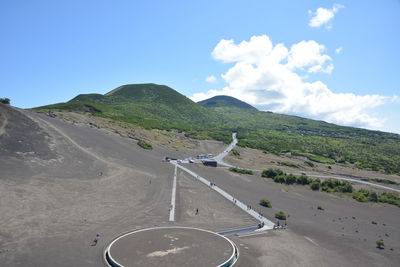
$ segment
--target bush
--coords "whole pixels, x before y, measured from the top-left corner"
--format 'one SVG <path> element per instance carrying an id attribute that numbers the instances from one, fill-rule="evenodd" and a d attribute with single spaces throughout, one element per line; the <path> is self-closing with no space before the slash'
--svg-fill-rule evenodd
<path id="1" fill-rule="evenodd" d="M 279 212 L 275 214 L 275 218 L 279 219 L 280 220 L 286 220 L 286 215 L 283 211 L 279 211 Z"/>
<path id="2" fill-rule="evenodd" d="M 152 150 L 152 145 L 146 142 L 147 141 L 139 140 L 137 144 L 144 149 L 148 150 Z"/>
<path id="3" fill-rule="evenodd" d="M 286 179 L 286 175 L 282 174 L 284 175 L 279 175 L 273 178 L 274 182 L 279 183 L 283 183 L 281 184 L 285 183 Z"/>
<path id="4" fill-rule="evenodd" d="M 382 249 L 384 249 L 384 242 L 381 238 L 381 240 L 377 240 L 376 242 L 377 248 Z"/>
<path id="5" fill-rule="evenodd" d="M 8 98 L 0 98 L 0 103 L 9 105 L 10 103 L 10 99 Z"/>
<path id="6" fill-rule="evenodd" d="M 274 169 L 270 168 L 266 170 L 263 170 L 261 176 L 264 177 L 269 178 L 273 178 L 279 175 L 283 175 L 284 173 L 283 171 L 279 169 Z"/>
<path id="7" fill-rule="evenodd" d="M 379 194 L 378 200 L 379 202 L 391 204 L 400 207 L 400 198 L 398 194 L 387 192 L 385 192 L 380 195 Z"/>
<path id="8" fill-rule="evenodd" d="M 260 201 L 260 205 L 268 208 L 272 208 L 272 205 L 270 201 L 266 199 L 261 199 Z"/>
<path id="9" fill-rule="evenodd" d="M 297 177 L 296 182 L 297 184 L 306 185 L 310 183 L 310 181 L 307 176 L 304 175 L 300 175 L 302 176 Z"/>
<path id="10" fill-rule="evenodd" d="M 232 166 L 229 170 L 233 172 L 239 173 L 242 174 L 247 174 L 252 175 L 255 173 L 251 170 L 245 169 L 233 167 Z"/>
<path id="11" fill-rule="evenodd" d="M 299 168 L 301 167 L 297 164 L 292 163 L 288 162 L 278 162 L 279 165 L 282 165 L 294 168 Z"/>
<path id="12" fill-rule="evenodd" d="M 240 156 L 240 152 L 235 149 L 232 149 L 231 151 L 234 156 Z"/>
<path id="13" fill-rule="evenodd" d="M 311 162 L 309 161 L 305 161 L 304 163 L 309 166 L 312 167 L 316 166 Z"/>
<path id="14" fill-rule="evenodd" d="M 291 174 L 287 175 L 285 179 L 285 183 L 289 185 L 292 184 L 296 183 L 297 180 L 295 175 Z"/>
<path id="15" fill-rule="evenodd" d="M 315 191 L 319 190 L 320 188 L 320 184 L 319 180 L 315 180 L 310 184 L 310 188 Z"/>

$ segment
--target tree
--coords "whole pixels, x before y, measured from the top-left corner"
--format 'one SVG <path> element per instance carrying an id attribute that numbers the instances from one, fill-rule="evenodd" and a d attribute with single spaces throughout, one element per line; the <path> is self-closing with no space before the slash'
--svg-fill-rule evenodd
<path id="1" fill-rule="evenodd" d="M 0 103 L 9 105 L 10 103 L 10 99 L 8 98 L 0 98 Z"/>

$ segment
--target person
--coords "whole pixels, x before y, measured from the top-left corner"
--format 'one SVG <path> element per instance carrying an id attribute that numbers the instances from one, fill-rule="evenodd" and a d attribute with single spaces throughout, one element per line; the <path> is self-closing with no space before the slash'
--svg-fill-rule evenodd
<path id="1" fill-rule="evenodd" d="M 198 215 L 199 211 L 198 207 L 196 210 L 196 213 L 194 214 Z"/>
<path id="2" fill-rule="evenodd" d="M 101 234 L 97 233 L 94 240 L 93 241 L 92 246 L 96 246 L 100 237 L 100 235 Z"/>

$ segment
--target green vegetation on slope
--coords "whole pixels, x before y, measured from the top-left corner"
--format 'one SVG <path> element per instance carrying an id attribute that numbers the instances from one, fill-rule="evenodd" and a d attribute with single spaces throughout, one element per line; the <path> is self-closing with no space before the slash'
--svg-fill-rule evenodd
<path id="1" fill-rule="evenodd" d="M 257 109 L 245 102 L 239 100 L 235 98 L 229 96 L 219 95 L 220 96 L 215 96 L 211 98 L 199 102 L 197 103 L 205 107 L 227 107 L 225 106 L 242 108 L 244 109 L 257 110 Z"/>
<path id="2" fill-rule="evenodd" d="M 389 192 L 386 192 L 379 194 L 373 191 L 364 189 L 355 190 L 350 182 L 333 179 L 326 179 L 321 182 L 321 180 L 317 178 L 311 178 L 304 175 L 298 176 L 291 174 L 285 174 L 282 170 L 269 168 L 270 169 L 263 170 L 261 176 L 265 178 L 271 178 L 274 182 L 289 185 L 294 184 L 305 185 L 309 185 L 312 190 L 317 191 L 319 190 L 330 193 L 335 192 L 339 193 L 343 193 L 350 196 L 354 199 L 360 202 L 377 202 L 386 203 L 400 207 L 400 196 L 397 194 Z"/>
<path id="3" fill-rule="evenodd" d="M 151 144 L 146 142 L 146 141 L 141 140 L 139 141 L 138 141 L 137 145 L 143 148 L 144 149 L 148 150 L 152 150 L 153 148 Z"/>
<path id="4" fill-rule="evenodd" d="M 353 164 L 358 168 L 394 174 L 400 174 L 400 135 L 349 127 L 345 127 L 327 123 L 298 117 L 259 111 L 239 100 L 225 96 L 215 97 L 196 104 L 192 101 L 169 87 L 155 84 L 135 84 L 121 86 L 104 95 L 94 94 L 79 95 L 67 103 L 63 103 L 41 107 L 39 109 L 53 109 L 83 112 L 89 112 L 94 115 L 135 124 L 150 129 L 176 130 L 184 133 L 189 137 L 200 139 L 215 139 L 227 143 L 231 141 L 231 132 L 237 131 L 239 140 L 238 146 L 254 148 L 276 154 L 287 153 L 294 155 L 303 156 L 312 161 L 329 164 L 341 163 L 348 164 Z"/>
<path id="5" fill-rule="evenodd" d="M 253 175 L 255 173 L 251 170 L 245 169 L 242 168 L 233 167 L 229 168 L 230 171 L 238 173 L 243 174 Z"/>

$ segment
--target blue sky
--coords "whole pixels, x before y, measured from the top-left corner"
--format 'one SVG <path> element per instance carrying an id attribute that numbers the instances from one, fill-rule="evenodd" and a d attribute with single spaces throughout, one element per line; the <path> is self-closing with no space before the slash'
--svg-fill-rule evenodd
<path id="1" fill-rule="evenodd" d="M 343 125 L 351 125 L 400 133 L 400 89 L 399 80 L 400 44 L 400 2 L 396 0 L 372 1 L 234 1 L 114 1 L 110 0 L 60 1 L 48 0 L 20 1 L 2 0 L 0 4 L 0 29 L 1 33 L 0 52 L 0 97 L 9 97 L 15 106 L 26 108 L 66 101 L 81 93 L 105 93 L 123 84 L 152 82 L 167 85 L 195 100 L 221 93 L 232 95 L 262 109 L 328 121 Z"/>

